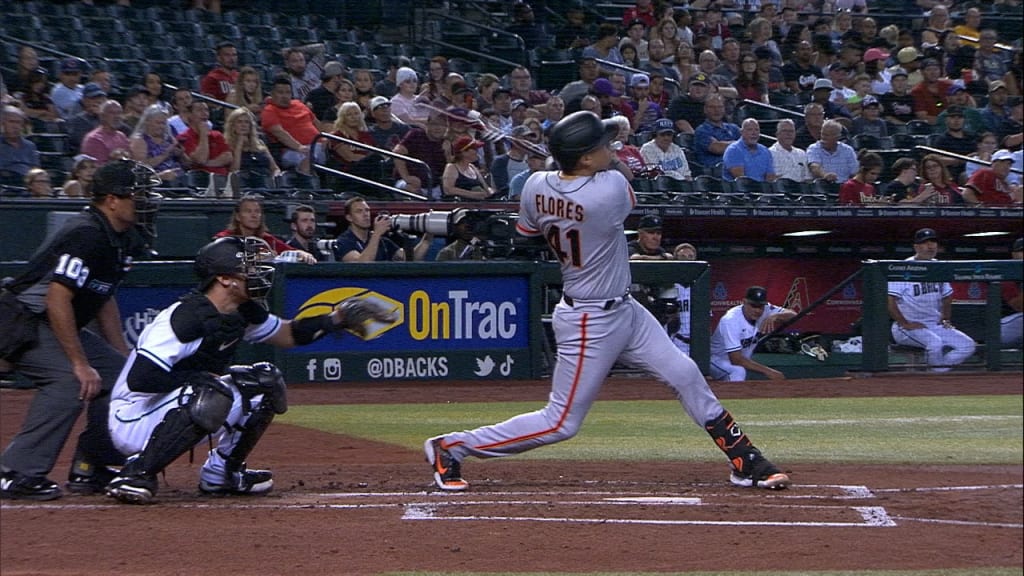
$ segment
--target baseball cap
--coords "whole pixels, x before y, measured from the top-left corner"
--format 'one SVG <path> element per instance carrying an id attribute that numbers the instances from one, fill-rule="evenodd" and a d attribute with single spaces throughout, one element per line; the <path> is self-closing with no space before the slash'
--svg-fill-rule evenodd
<path id="1" fill-rule="evenodd" d="M 321 80 L 324 81 L 334 77 L 343 75 L 345 72 L 344 66 L 338 61 L 330 61 L 325 64 L 323 71 L 321 75 Z"/>
<path id="2" fill-rule="evenodd" d="M 890 71 L 890 78 L 900 76 L 907 77 L 908 73 L 905 69 L 901 67 L 897 67 Z"/>
<path id="3" fill-rule="evenodd" d="M 863 62 L 870 62 L 880 60 L 885 60 L 889 58 L 890 54 L 882 49 L 875 47 L 876 48 L 871 48 L 865 51 L 863 58 Z"/>
<path id="4" fill-rule="evenodd" d="M 823 78 L 818 78 L 820 79 L 815 80 L 813 87 L 814 91 L 821 89 L 834 90 L 833 85 L 831 80 Z"/>
<path id="5" fill-rule="evenodd" d="M 92 82 L 85 84 L 83 91 L 83 97 L 89 98 L 100 97 L 106 97 L 107 93 L 102 89 L 99 84 Z"/>
<path id="6" fill-rule="evenodd" d="M 933 58 L 927 58 L 922 63 L 922 68 L 926 68 L 934 66 L 935 67 L 940 67 L 939 61 Z"/>
<path id="7" fill-rule="evenodd" d="M 697 73 L 690 78 L 690 84 L 701 84 L 708 85 L 708 78 L 706 74 L 702 73 Z"/>
<path id="8" fill-rule="evenodd" d="M 862 108 L 870 106 L 879 106 L 879 101 L 874 96 L 868 95 L 863 98 L 861 104 Z"/>
<path id="9" fill-rule="evenodd" d="M 1002 81 L 994 81 L 989 84 L 988 93 L 992 93 L 1000 89 L 1006 89 L 1006 84 Z"/>
<path id="10" fill-rule="evenodd" d="M 663 224 L 661 217 L 653 214 L 649 214 L 642 217 L 639 222 L 637 228 L 640 230 L 659 230 L 662 228 Z"/>
<path id="11" fill-rule="evenodd" d="M 1006 149 L 1001 149 L 992 154 L 991 162 L 1002 161 L 1013 161 L 1013 153 Z"/>
<path id="12" fill-rule="evenodd" d="M 1011 251 L 1014 252 L 1024 251 L 1024 237 L 1015 240 L 1012 245 Z"/>
<path id="13" fill-rule="evenodd" d="M 528 105 L 525 100 L 521 99 L 516 99 L 511 102 L 511 109 L 514 110 L 520 107 L 528 107 Z"/>
<path id="14" fill-rule="evenodd" d="M 675 133 L 675 128 L 674 124 L 671 119 L 665 118 L 659 118 L 655 123 L 655 133 L 671 132 Z"/>
<path id="15" fill-rule="evenodd" d="M 962 106 L 954 105 L 949 107 L 946 112 L 947 117 L 952 116 L 957 116 L 964 117 L 964 110 Z"/>
<path id="16" fill-rule="evenodd" d="M 958 84 L 954 84 L 948 89 L 947 94 L 951 95 L 967 90 L 964 86 Z"/>
<path id="17" fill-rule="evenodd" d="M 635 87 L 640 86 L 650 86 L 650 77 L 645 74 L 637 73 L 632 76 L 631 81 L 631 86 Z"/>
<path id="18" fill-rule="evenodd" d="M 763 304 L 767 303 L 767 290 L 761 286 L 751 286 L 746 290 L 745 299 L 750 302 L 757 304 Z"/>
<path id="19" fill-rule="evenodd" d="M 897 60 L 902 64 L 910 63 L 919 59 L 921 55 L 915 47 L 909 46 L 901 49 L 897 54 Z"/>
<path id="20" fill-rule="evenodd" d="M 389 99 L 383 96 L 376 96 L 370 100 L 369 107 L 371 111 L 372 111 L 381 106 L 390 106 L 391 104 Z"/>
<path id="21" fill-rule="evenodd" d="M 396 72 L 396 84 L 400 85 L 405 82 L 408 81 L 418 82 L 418 76 L 415 70 L 411 68 L 407 67 L 400 67 Z"/>
<path id="22" fill-rule="evenodd" d="M 61 61 L 60 68 L 60 73 L 67 73 L 82 72 L 83 68 L 83 64 L 81 60 L 74 58 L 67 58 Z"/>
<path id="23" fill-rule="evenodd" d="M 840 62 L 835 62 L 830 64 L 828 68 L 828 72 L 839 71 L 848 71 L 848 68 Z"/>
<path id="24" fill-rule="evenodd" d="M 756 59 L 765 60 L 763 59 L 771 60 L 773 57 L 773 51 L 769 48 L 764 46 L 760 46 L 754 50 L 754 54 Z"/>
<path id="25" fill-rule="evenodd" d="M 923 228 L 916 231 L 913 240 L 914 244 L 922 243 L 928 241 L 938 241 L 938 236 L 935 230 L 930 228 Z"/>
<path id="26" fill-rule="evenodd" d="M 603 96 L 620 96 L 620 93 L 615 89 L 610 80 L 603 78 L 598 78 L 593 82 L 592 90 L 595 94 Z"/>
<path id="27" fill-rule="evenodd" d="M 85 162 L 90 161 L 95 163 L 97 161 L 94 157 L 87 154 L 79 154 L 73 157 L 72 171 L 79 169 L 80 165 Z"/>
<path id="28" fill-rule="evenodd" d="M 452 145 L 452 151 L 458 153 L 463 152 L 472 148 L 478 149 L 483 147 L 484 143 L 475 139 L 468 135 L 462 135 L 455 140 Z"/>

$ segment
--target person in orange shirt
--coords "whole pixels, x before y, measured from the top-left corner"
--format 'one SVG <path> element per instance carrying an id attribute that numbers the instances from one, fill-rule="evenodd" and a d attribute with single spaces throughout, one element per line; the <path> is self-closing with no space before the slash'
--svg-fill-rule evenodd
<path id="1" fill-rule="evenodd" d="M 292 89 L 290 81 L 283 76 L 274 80 L 270 95 L 261 116 L 261 126 L 269 141 L 268 143 L 275 160 L 283 169 L 295 168 L 300 174 L 310 175 L 310 147 L 320 132 L 317 126 L 316 118 L 311 110 L 299 100 L 292 98 Z"/>

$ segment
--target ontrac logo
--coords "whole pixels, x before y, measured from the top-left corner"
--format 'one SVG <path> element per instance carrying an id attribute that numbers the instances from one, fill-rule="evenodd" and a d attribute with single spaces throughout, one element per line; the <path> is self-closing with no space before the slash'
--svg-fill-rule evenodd
<path id="1" fill-rule="evenodd" d="M 336 288 L 315 295 L 302 304 L 296 317 L 300 318 L 328 313 L 342 301 L 348 298 L 364 298 L 372 300 L 395 314 L 396 320 L 392 324 L 375 322 L 368 327 L 366 339 L 375 338 L 401 324 L 407 324 L 409 336 L 415 340 L 507 340 L 516 337 L 518 312 L 515 302 L 506 301 L 490 301 L 474 299 L 468 290 L 447 290 L 447 300 L 434 301 L 426 290 L 414 290 L 405 304 L 377 292 L 360 288 Z"/>

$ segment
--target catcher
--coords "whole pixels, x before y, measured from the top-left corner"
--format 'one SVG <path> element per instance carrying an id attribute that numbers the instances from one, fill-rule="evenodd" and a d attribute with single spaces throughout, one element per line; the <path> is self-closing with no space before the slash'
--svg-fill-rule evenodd
<path id="1" fill-rule="evenodd" d="M 246 458 L 276 415 L 287 410 L 286 386 L 281 372 L 269 362 L 227 367 L 240 340 L 267 343 L 284 348 L 308 344 L 327 334 L 346 330 L 364 332 L 369 321 L 392 322 L 392 315 L 371 302 L 357 299 L 344 300 L 329 314 L 286 321 L 268 312 L 264 301 L 273 285 L 274 267 L 263 263 L 274 257 L 267 243 L 257 238 L 224 237 L 203 246 L 195 258 L 195 271 L 200 280 L 199 288 L 161 312 L 142 332 L 114 387 L 110 407 L 109 426 L 115 447 L 130 456 L 119 474 L 106 486 L 106 493 L 124 503 L 143 504 L 153 501 L 158 489 L 157 474 L 208 435 L 217 435 L 216 442 L 201 470 L 199 488 L 202 493 L 224 495 L 264 494 L 273 488 L 272 472 L 246 468 Z"/>

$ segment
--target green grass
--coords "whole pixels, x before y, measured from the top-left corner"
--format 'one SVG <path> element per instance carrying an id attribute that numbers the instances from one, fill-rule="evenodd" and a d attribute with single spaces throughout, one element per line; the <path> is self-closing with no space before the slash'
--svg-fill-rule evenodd
<path id="1" fill-rule="evenodd" d="M 731 400 L 725 403 L 753 440 L 775 459 L 788 462 L 1015 464 L 1024 463 L 1024 403 L 1020 395 L 989 395 L 981 396 Z M 555 460 L 661 460 L 714 461 L 721 457 L 705 434 L 689 420 L 675 401 L 597 401 L 576 439 L 516 456 L 520 458 Z M 292 406 L 278 421 L 333 433 L 342 434 L 419 450 L 424 438 L 441 433 L 491 424 L 521 413 L 542 408 L 543 402 L 475 403 Z"/>
<path id="2" fill-rule="evenodd" d="M 901 571 L 780 571 L 763 572 L 759 570 L 751 572 L 761 576 L 1019 576 L 1021 568 L 999 568 L 981 569 L 975 568 L 970 570 L 958 569 L 940 569 Z M 444 572 L 443 576 L 569 576 L 569 573 L 524 573 L 520 572 L 498 573 Z M 672 576 L 672 573 L 612 572 L 606 573 L 593 573 L 588 576 Z M 736 576 L 738 572 L 686 572 L 684 573 L 674 573 L 682 576 Z M 442 573 L 432 572 L 395 572 L 397 573 L 385 573 L 390 576 L 442 576 Z"/>

